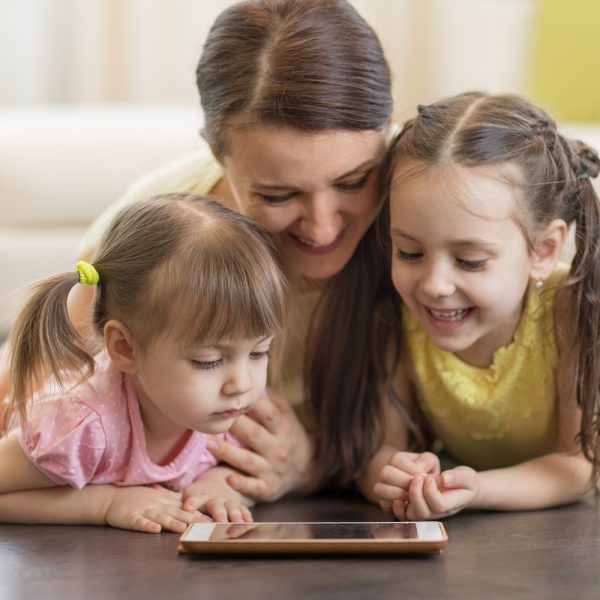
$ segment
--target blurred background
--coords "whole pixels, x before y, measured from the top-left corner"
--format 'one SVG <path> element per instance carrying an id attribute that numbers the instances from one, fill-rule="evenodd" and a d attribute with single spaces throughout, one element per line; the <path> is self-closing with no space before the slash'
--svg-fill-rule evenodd
<path id="1" fill-rule="evenodd" d="M 201 119 L 195 85 L 195 67 L 206 33 L 217 15 L 235 0 L 0 0 L 0 268 L 0 334 L 8 328 L 22 297 L 22 286 L 40 276 L 71 268 L 81 234 L 98 213 L 117 198 L 134 178 L 196 148 Z M 469 89 L 525 93 L 543 105 L 574 134 L 597 145 L 600 116 L 600 77 L 596 72 L 600 46 L 600 0 L 350 0 L 380 36 L 393 72 L 397 121 L 410 117 L 416 105 Z"/>

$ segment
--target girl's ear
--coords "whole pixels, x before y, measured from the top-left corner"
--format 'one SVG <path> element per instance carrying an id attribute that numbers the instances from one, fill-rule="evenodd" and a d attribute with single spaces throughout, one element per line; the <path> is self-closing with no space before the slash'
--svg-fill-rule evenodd
<path id="1" fill-rule="evenodd" d="M 115 320 L 109 320 L 104 327 L 104 342 L 108 353 L 115 366 L 121 371 L 131 374 L 135 372 L 136 368 L 136 353 L 134 347 L 132 334 L 128 328 L 121 321 Z"/>
<path id="2" fill-rule="evenodd" d="M 530 277 L 536 281 L 544 281 L 551 275 L 559 260 L 562 249 L 566 239 L 568 230 L 566 222 L 561 219 L 555 219 L 540 233 L 535 241 L 533 249 L 533 259 L 531 268 Z"/>

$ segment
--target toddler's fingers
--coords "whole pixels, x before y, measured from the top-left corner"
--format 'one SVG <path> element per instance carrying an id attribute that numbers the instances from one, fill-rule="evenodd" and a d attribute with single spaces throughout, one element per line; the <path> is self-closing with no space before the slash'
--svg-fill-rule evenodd
<path id="1" fill-rule="evenodd" d="M 153 520 L 149 519 L 142 515 L 137 515 L 134 519 L 131 528 L 136 531 L 144 532 L 149 533 L 161 533 L 161 525 Z"/>
<path id="2" fill-rule="evenodd" d="M 266 497 L 268 489 L 266 482 L 259 478 L 242 475 L 238 473 L 235 473 L 228 476 L 226 480 L 230 487 L 241 494 L 248 497 L 258 499 Z"/>
<path id="3" fill-rule="evenodd" d="M 182 505 L 182 509 L 193 513 L 198 510 L 202 510 L 202 508 L 208 499 L 206 495 L 194 495 L 196 496 L 191 496 L 185 499 Z"/>
<path id="4" fill-rule="evenodd" d="M 253 521 L 253 516 L 250 510 L 245 506 L 241 506 L 241 510 L 242 516 L 243 521 L 247 523 L 252 523 Z"/>
<path id="5" fill-rule="evenodd" d="M 204 512 L 209 515 L 217 522 L 228 522 L 228 516 L 223 499 L 218 498 L 214 498 L 206 501 L 204 508 Z"/>
<path id="6" fill-rule="evenodd" d="M 384 484 L 386 483 L 377 482 L 374 486 L 373 491 L 380 499 L 385 500 L 393 501 L 394 500 L 401 500 L 406 501 L 408 498 L 408 494 L 407 490 L 400 487 Z"/>
<path id="7" fill-rule="evenodd" d="M 396 453 L 390 458 L 389 464 L 397 469 L 406 473 L 409 475 L 415 475 L 421 472 L 419 466 L 415 464 L 415 459 L 420 455 L 410 452 L 405 452 L 401 451 Z"/>
<path id="8" fill-rule="evenodd" d="M 243 522 L 242 514 L 240 505 L 238 503 L 231 501 L 226 501 L 224 504 L 227 514 L 227 518 L 229 522 Z"/>
<path id="9" fill-rule="evenodd" d="M 389 513 L 393 513 L 392 506 L 393 502 L 390 500 L 380 500 L 379 503 L 380 508 L 385 512 Z"/>
<path id="10" fill-rule="evenodd" d="M 381 470 L 379 476 L 379 481 L 385 484 L 401 488 L 408 489 L 413 476 L 415 473 L 409 473 L 390 464 L 387 464 Z"/>

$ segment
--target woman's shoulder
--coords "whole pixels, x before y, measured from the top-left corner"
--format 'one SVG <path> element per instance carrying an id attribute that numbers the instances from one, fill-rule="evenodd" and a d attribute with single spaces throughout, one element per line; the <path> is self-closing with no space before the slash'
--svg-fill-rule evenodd
<path id="1" fill-rule="evenodd" d="M 116 214 L 125 207 L 158 194 L 171 193 L 179 193 L 205 195 L 210 193 L 212 189 L 222 177 L 222 172 L 218 163 L 214 158 L 206 144 L 202 143 L 201 147 L 194 152 L 179 158 L 148 173 L 135 180 L 126 190 L 124 194 L 106 209 L 92 224 L 88 229 L 78 249 L 77 255 L 85 259 L 89 259 L 97 246 L 103 234 Z"/>

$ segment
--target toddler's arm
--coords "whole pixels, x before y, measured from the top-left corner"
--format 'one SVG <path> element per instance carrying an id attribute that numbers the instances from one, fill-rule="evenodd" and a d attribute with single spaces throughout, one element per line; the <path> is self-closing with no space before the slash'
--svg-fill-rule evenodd
<path id="1" fill-rule="evenodd" d="M 153 533 L 165 530 L 183 533 L 188 523 L 211 520 L 201 513 L 184 511 L 181 506 L 181 494 L 158 486 L 149 487 L 145 486 L 122 487 L 111 485 L 89 485 L 79 490 L 66 486 L 9 493 L 0 495 L 0 522 L 9 523 L 40 524 L 109 525 L 115 527 Z"/>

